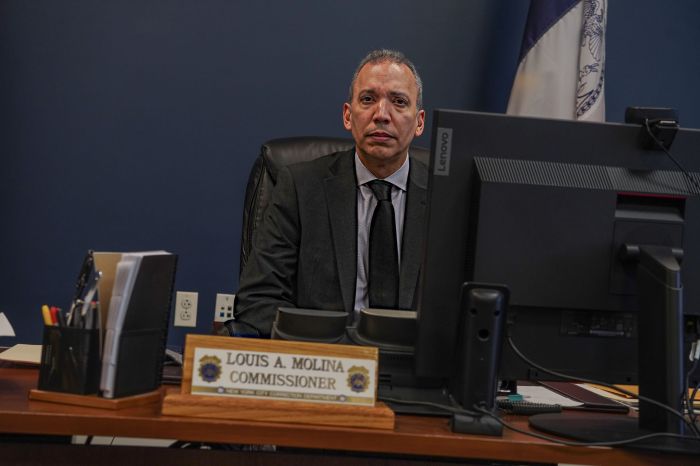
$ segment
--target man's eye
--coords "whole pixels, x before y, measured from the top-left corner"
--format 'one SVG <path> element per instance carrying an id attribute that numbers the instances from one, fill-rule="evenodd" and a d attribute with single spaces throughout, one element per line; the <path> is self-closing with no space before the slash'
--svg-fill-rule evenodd
<path id="1" fill-rule="evenodd" d="M 408 101 L 406 99 L 400 98 L 395 98 L 394 100 L 394 104 L 401 107 L 404 107 L 408 105 Z"/>
<path id="2" fill-rule="evenodd" d="M 361 96 L 360 99 L 361 102 L 364 103 L 371 103 L 373 100 L 374 99 L 370 96 Z"/>

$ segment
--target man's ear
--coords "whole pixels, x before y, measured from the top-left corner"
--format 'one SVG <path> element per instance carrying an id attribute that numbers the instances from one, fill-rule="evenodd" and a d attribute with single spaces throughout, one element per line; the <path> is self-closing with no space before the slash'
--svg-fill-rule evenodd
<path id="1" fill-rule="evenodd" d="M 344 102 L 343 107 L 343 124 L 346 130 L 350 131 L 352 130 L 351 119 L 351 109 L 349 104 Z"/>
<path id="2" fill-rule="evenodd" d="M 417 115 L 417 125 L 416 129 L 415 134 L 416 137 L 421 135 L 424 131 L 425 127 L 425 112 L 424 110 L 420 110 Z"/>

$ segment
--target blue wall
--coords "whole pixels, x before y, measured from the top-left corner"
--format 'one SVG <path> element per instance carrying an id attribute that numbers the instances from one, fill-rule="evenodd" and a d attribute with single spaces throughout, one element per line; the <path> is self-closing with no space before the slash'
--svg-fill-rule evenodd
<path id="1" fill-rule="evenodd" d="M 87 249 L 128 251 L 164 248 L 180 255 L 176 289 L 200 292 L 198 332 L 210 331 L 215 293 L 236 291 L 242 202 L 248 171 L 261 143 L 269 138 L 308 134 L 342 136 L 341 108 L 355 63 L 371 48 L 399 48 L 415 61 L 424 78 L 426 110 L 442 107 L 502 112 L 505 108 L 527 9 L 527 1 L 456 0 L 383 2 L 375 0 L 339 1 L 121 0 L 95 2 L 90 0 L 1 0 L 0 5 L 0 307 L 16 327 L 17 339 L 0 339 L 0 344 L 40 341 L 40 304 L 67 305 L 81 258 Z M 609 121 L 621 121 L 627 104 L 678 107 L 683 126 L 700 127 L 699 91 L 695 83 L 700 67 L 696 46 L 700 41 L 700 4 L 689 0 L 660 3 L 649 0 L 613 0 L 608 15 L 607 105 Z M 181 344 L 185 330 L 172 329 L 170 344 Z M 429 133 L 417 142 L 428 147 Z"/>

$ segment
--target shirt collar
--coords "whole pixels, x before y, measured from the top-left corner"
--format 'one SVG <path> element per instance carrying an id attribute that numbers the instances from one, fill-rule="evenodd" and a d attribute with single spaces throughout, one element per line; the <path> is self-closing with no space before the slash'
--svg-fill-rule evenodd
<path id="1" fill-rule="evenodd" d="M 408 190 L 407 189 L 410 162 L 410 156 L 407 156 L 405 161 L 399 169 L 388 177 L 383 179 L 404 191 Z M 378 178 L 370 172 L 364 165 L 355 151 L 355 169 L 358 186 L 365 184 L 373 180 Z"/>

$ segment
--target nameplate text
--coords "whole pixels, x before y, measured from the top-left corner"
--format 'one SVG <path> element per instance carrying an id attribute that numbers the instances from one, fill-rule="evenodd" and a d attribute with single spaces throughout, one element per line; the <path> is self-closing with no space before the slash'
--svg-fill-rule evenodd
<path id="1" fill-rule="evenodd" d="M 295 401 L 364 405 L 375 405 L 377 385 L 377 348 L 267 340 L 188 335 L 184 373 L 191 376 L 190 394 L 229 397 L 241 397 Z"/>

